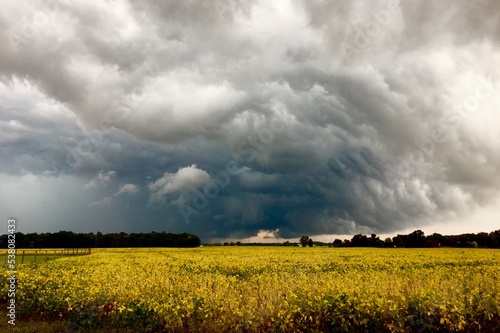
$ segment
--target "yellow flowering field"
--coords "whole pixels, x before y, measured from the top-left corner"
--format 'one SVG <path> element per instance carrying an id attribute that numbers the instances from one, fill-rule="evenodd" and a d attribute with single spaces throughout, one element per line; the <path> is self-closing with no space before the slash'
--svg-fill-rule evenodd
<path id="1" fill-rule="evenodd" d="M 139 332 L 500 332 L 500 251 L 485 249 L 404 249 L 261 247 L 204 247 L 188 249 L 95 249 L 90 256 L 68 257 L 42 263 L 18 266 L 16 300 L 19 322 L 26 315 L 36 313 L 46 319 L 63 318 L 73 328 L 91 330 L 97 328 L 116 327 L 131 328 Z M 7 287 L 4 283 L 1 302 L 7 304 Z"/>

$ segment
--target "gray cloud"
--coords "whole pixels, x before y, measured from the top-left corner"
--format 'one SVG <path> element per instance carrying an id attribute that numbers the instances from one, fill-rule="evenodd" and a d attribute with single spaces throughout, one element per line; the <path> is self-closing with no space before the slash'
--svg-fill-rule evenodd
<path id="1" fill-rule="evenodd" d="M 134 195 L 138 193 L 139 193 L 140 190 L 138 186 L 134 184 L 125 184 L 120 187 L 120 188 L 115 194 L 115 196 L 122 195 Z"/>
<path id="2" fill-rule="evenodd" d="M 496 202 L 500 187 L 500 172 L 498 98 L 500 24 L 498 3 L 492 0 L 429 2 L 393 1 L 352 2 L 266 1 L 122 1 L 73 3 L 57 0 L 41 3 L 22 1 L 5 5 L 0 13 L 0 140 L 1 172 L 12 181 L 32 174 L 44 181 L 55 178 L 62 189 L 76 182 L 66 180 L 77 177 L 82 188 L 92 189 L 94 198 L 86 198 L 84 206 L 121 219 L 107 224 L 111 230 L 150 228 L 194 231 L 204 238 L 251 237 L 263 230 L 277 230 L 276 237 L 295 237 L 301 234 L 349 234 L 359 232 L 386 233 L 429 225 L 435 221 L 468 214 Z M 179 209 L 190 209 L 189 224 Z M 122 218 L 120 214 L 128 209 L 135 211 Z M 206 194 L 203 187 L 208 183 L 213 188 Z M 113 175 L 99 170 L 113 170 Z"/>
<path id="3" fill-rule="evenodd" d="M 108 171 L 100 170 L 96 176 L 87 183 L 84 185 L 84 189 L 90 189 L 102 187 L 107 187 L 116 177 L 116 172 L 112 170 Z"/>
<path id="4" fill-rule="evenodd" d="M 94 201 L 89 204 L 89 208 L 94 207 L 106 207 L 112 204 L 112 197 L 106 197 L 103 199 L 98 201 Z"/>

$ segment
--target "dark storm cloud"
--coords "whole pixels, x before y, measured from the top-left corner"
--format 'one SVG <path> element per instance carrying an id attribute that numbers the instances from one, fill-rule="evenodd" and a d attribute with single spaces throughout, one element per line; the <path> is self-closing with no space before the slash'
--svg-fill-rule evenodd
<path id="1" fill-rule="evenodd" d="M 21 178 L 30 173 L 42 177 L 78 177 L 82 196 L 93 196 L 81 204 L 89 210 L 89 219 L 104 213 L 121 221 L 108 224 L 109 229 L 151 229 L 190 230 L 206 238 L 254 236 L 261 230 L 272 230 L 273 236 L 292 237 L 303 234 L 350 234 L 360 232 L 392 232 L 431 223 L 433 219 L 467 213 L 498 198 L 500 168 L 498 101 L 500 14 L 498 2 L 485 0 L 479 2 L 455 1 L 435 2 L 387 1 L 319 2 L 303 1 L 151 1 L 71 2 L 56 0 L 35 4 L 24 0 L 3 6 L 0 57 L 1 99 L 0 135 L 1 173 Z M 61 182 L 60 187 L 74 186 L 74 182 Z M 103 181 L 114 171 L 113 181 Z"/>

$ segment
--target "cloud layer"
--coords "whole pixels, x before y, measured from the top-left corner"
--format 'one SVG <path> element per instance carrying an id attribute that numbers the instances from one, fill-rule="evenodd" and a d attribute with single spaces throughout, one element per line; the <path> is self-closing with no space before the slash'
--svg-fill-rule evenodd
<path id="1" fill-rule="evenodd" d="M 500 75 L 500 5 L 494 0 L 429 2 L 395 1 L 232 1 L 69 1 L 55 0 L 38 3 L 23 0 L 4 5 L 1 12 L 0 49 L 0 139 L 1 173 L 10 180 L 1 196 L 4 203 L 20 199 L 22 194 L 7 195 L 17 180 L 32 174 L 39 179 L 57 179 L 59 184 L 46 194 L 60 204 L 61 217 L 71 215 L 62 191 L 82 191 L 82 205 L 101 215 L 110 230 L 190 230 L 205 238 L 247 238 L 269 229 L 276 237 L 367 232 L 387 233 L 458 218 L 496 202 L 500 188 L 500 129 L 498 84 Z M 70 221 L 51 223 L 58 215 L 45 221 L 47 229 L 66 223 L 71 230 L 75 224 Z"/>

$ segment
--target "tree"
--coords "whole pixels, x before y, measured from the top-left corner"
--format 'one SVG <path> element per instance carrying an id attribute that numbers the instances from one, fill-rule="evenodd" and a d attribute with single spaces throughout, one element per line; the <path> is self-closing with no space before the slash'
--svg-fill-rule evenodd
<path id="1" fill-rule="evenodd" d="M 356 247 L 365 247 L 369 246 L 370 242 L 367 237 L 366 235 L 358 234 L 356 236 L 355 234 L 351 240 L 351 246 Z"/>
<path id="2" fill-rule="evenodd" d="M 382 245 L 380 240 L 379 238 L 376 234 L 372 233 L 371 235 L 370 242 L 370 246 L 375 247 L 381 246 Z"/>
<path id="3" fill-rule="evenodd" d="M 425 246 L 425 235 L 423 231 L 419 230 L 415 230 L 407 236 L 407 240 L 405 241 L 405 245 L 408 247 L 414 248 L 423 247 Z"/>
<path id="4" fill-rule="evenodd" d="M 306 235 L 302 236 L 301 237 L 299 241 L 301 243 L 302 247 L 306 247 L 308 245 L 309 237 L 310 236 L 304 236 Z"/>
<path id="5" fill-rule="evenodd" d="M 307 242 L 307 244 L 309 247 L 313 247 L 314 243 L 313 245 L 313 241 L 310 237 Z"/>
<path id="6" fill-rule="evenodd" d="M 405 243 L 402 237 L 400 236 L 402 235 L 398 235 L 398 236 L 392 238 L 393 242 L 394 245 L 399 248 L 405 247 Z"/>
<path id="7" fill-rule="evenodd" d="M 333 246 L 336 247 L 341 247 L 342 245 L 342 240 L 338 239 L 335 239 L 333 243 Z"/>

